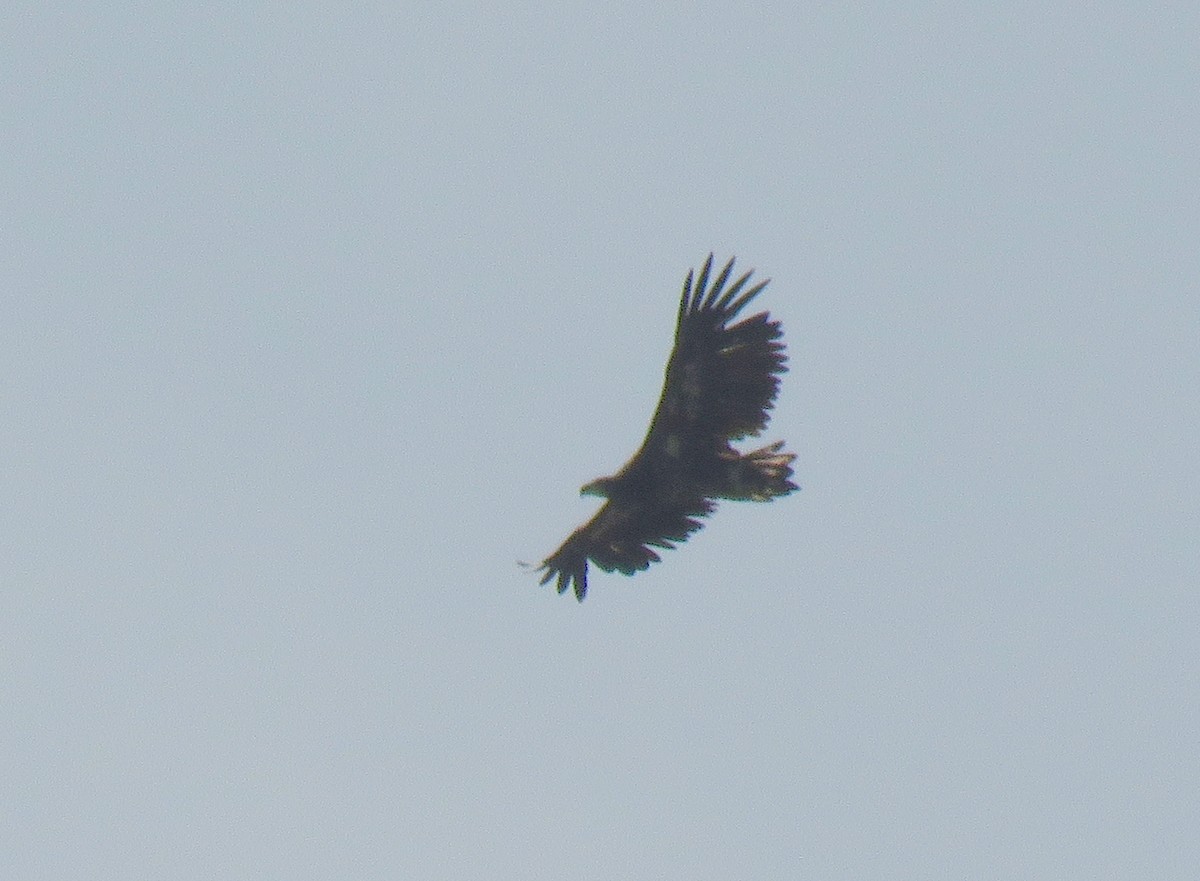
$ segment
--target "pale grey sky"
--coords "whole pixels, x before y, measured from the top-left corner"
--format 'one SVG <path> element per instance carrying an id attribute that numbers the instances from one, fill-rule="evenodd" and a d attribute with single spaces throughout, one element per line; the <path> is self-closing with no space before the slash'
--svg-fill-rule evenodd
<path id="1" fill-rule="evenodd" d="M 1199 14 L 1182 4 L 762 5 L 702 3 L 331 7 L 327 4 L 38 4 L 5 13 L 0 428 L 0 877 L 18 879 L 734 879 L 1195 878 L 1200 874 L 1200 549 L 1200 135 Z M 640 441 L 659 391 L 683 274 L 711 250 L 774 279 L 759 301 L 784 323 L 792 363 L 766 440 L 786 438 L 804 491 L 770 505 L 726 504 L 690 542 L 635 579 L 595 573 L 583 606 L 538 585 L 515 561 L 538 561 L 597 507 L 577 487 L 620 466 Z"/>

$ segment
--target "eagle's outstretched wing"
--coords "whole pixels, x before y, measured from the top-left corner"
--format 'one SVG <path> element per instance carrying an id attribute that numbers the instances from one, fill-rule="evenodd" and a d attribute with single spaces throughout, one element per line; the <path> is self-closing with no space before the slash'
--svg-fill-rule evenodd
<path id="1" fill-rule="evenodd" d="M 647 434 L 647 444 L 658 434 L 686 432 L 706 439 L 714 445 L 758 434 L 765 428 L 779 387 L 779 375 L 787 371 L 781 326 L 764 311 L 732 324 L 740 312 L 770 283 L 768 278 L 745 290 L 753 271 L 744 273 L 726 289 L 735 261 L 732 257 L 708 287 L 713 258 L 710 253 L 693 285 L 693 271 L 689 271 L 684 283 L 678 314 L 675 343 L 667 365 L 662 394 Z"/>
<path id="2" fill-rule="evenodd" d="M 587 565 L 589 559 L 605 572 L 618 571 L 628 576 L 661 559 L 654 548 L 669 549 L 686 540 L 689 534 L 701 528 L 700 520 L 716 507 L 711 500 L 697 498 L 685 504 L 664 508 L 651 504 L 607 501 L 593 518 L 574 532 L 537 570 L 544 572 L 539 584 L 546 584 L 557 577 L 557 589 L 560 594 L 573 587 L 576 598 L 582 602 L 587 590 Z"/>

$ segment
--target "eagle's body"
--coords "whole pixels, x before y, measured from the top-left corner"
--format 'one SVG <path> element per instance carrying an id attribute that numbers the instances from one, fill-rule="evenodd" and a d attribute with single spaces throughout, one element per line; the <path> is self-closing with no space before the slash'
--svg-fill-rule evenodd
<path id="1" fill-rule="evenodd" d="M 694 284 L 690 270 L 683 286 L 674 348 L 668 362 L 662 395 L 642 447 L 616 475 L 598 479 L 584 486 L 580 492 L 604 496 L 608 500 L 590 521 L 575 531 L 541 566 L 543 585 L 556 577 L 559 594 L 572 587 L 580 602 L 586 594 L 588 559 L 605 571 L 618 571 L 629 575 L 660 559 L 654 548 L 672 548 L 702 526 L 699 519 L 714 511 L 716 499 L 767 501 L 797 489 L 791 481 L 793 454 L 782 451 L 782 441 L 742 455 L 729 442 L 759 434 L 765 427 L 786 363 L 780 325 L 765 312 L 728 324 L 767 284 L 766 280 L 742 292 L 752 273 L 745 273 L 725 290 L 734 262 L 732 258 L 708 288 L 713 255 L 709 256 Z"/>

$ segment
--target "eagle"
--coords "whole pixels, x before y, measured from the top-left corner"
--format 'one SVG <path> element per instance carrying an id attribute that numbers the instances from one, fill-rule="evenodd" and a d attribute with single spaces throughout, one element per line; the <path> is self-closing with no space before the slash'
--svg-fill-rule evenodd
<path id="1" fill-rule="evenodd" d="M 727 287 L 735 262 L 732 257 L 709 284 L 714 256 L 710 254 L 696 277 L 689 269 L 682 290 L 673 349 L 667 364 L 661 396 L 642 446 L 616 475 L 595 479 L 581 488 L 580 495 L 598 495 L 607 500 L 591 520 L 573 532 L 538 568 L 541 586 L 555 579 L 559 595 L 570 589 L 581 603 L 588 589 L 588 560 L 604 571 L 631 575 L 661 560 L 655 549 L 672 549 L 702 527 L 701 519 L 714 512 L 716 499 L 767 502 L 798 489 L 791 479 L 794 454 L 783 451 L 783 440 L 742 454 L 730 442 L 758 435 L 765 429 L 787 362 L 780 323 L 763 312 L 736 321 L 740 312 L 764 290 L 769 279 L 747 288 L 753 272 L 743 274 Z"/>

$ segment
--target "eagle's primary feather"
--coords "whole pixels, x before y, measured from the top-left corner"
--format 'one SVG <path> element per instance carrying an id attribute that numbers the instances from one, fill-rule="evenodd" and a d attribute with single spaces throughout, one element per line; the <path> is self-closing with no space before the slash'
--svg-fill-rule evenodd
<path id="1" fill-rule="evenodd" d="M 608 498 L 599 511 L 541 563 L 541 585 L 555 579 L 559 594 L 571 587 L 580 602 L 586 594 L 588 560 L 602 569 L 630 575 L 661 559 L 655 549 L 670 549 L 703 526 L 701 519 L 714 511 L 716 499 L 768 501 L 798 488 L 791 482 L 793 454 L 782 451 L 782 440 L 742 455 L 729 442 L 758 434 L 765 428 L 779 385 L 779 375 L 787 371 L 780 324 L 764 312 L 730 323 L 768 285 L 766 280 L 747 288 L 752 272 L 741 275 L 727 287 L 735 260 L 731 258 L 710 285 L 713 258 L 710 254 L 697 277 L 689 270 L 683 287 L 673 350 L 668 362 L 662 395 L 642 446 L 617 474 L 588 483 L 580 492 Z"/>

